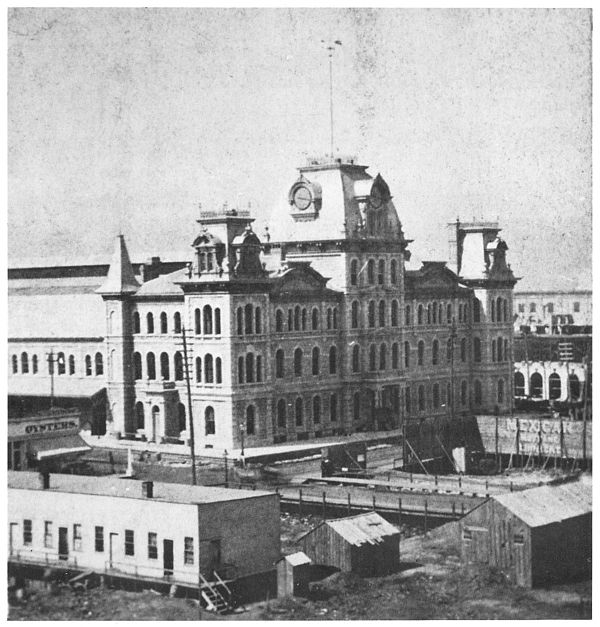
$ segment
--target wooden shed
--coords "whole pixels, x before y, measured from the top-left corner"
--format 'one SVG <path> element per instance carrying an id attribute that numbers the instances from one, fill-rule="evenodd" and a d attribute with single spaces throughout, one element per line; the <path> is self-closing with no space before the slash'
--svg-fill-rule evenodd
<path id="1" fill-rule="evenodd" d="M 462 553 L 463 560 L 467 563 L 480 563 L 501 569 L 514 584 L 529 588 L 591 575 L 592 507 L 592 490 L 591 479 L 571 483 L 541 487 L 494 496 L 470 512 L 459 521 Z"/>
<path id="2" fill-rule="evenodd" d="M 278 597 L 293 596 L 297 595 L 302 596 L 308 594 L 308 587 L 311 573 L 310 569 L 311 561 L 309 557 L 300 551 L 280 558 L 277 563 L 277 591 Z"/>
<path id="3" fill-rule="evenodd" d="M 366 575 L 382 574 L 393 571 L 399 565 L 399 545 L 400 535 L 399 530 L 375 512 L 371 512 L 345 518 L 325 521 L 298 540 L 304 552 L 315 564 L 335 567 L 342 571 Z"/>

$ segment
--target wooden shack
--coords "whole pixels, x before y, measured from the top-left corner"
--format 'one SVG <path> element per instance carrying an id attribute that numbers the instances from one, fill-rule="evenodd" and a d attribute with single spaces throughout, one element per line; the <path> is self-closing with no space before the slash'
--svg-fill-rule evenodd
<path id="1" fill-rule="evenodd" d="M 277 593 L 278 597 L 293 596 L 303 596 L 308 594 L 308 587 L 311 573 L 310 569 L 311 561 L 309 557 L 300 551 L 280 558 L 277 563 Z"/>
<path id="2" fill-rule="evenodd" d="M 353 572 L 362 575 L 376 575 L 393 571 L 399 565 L 399 545 L 400 535 L 399 530 L 375 512 L 371 512 L 345 518 L 325 521 L 298 540 L 304 552 L 315 564 L 335 567 L 342 571 Z"/>
<path id="3" fill-rule="evenodd" d="M 529 588 L 549 583 L 556 583 L 591 575 L 592 503 L 592 489 L 591 480 L 581 480 L 571 483 L 541 487 L 494 496 L 470 512 L 459 521 L 462 553 L 463 560 L 467 563 L 479 563 L 498 568 L 515 584 Z"/>

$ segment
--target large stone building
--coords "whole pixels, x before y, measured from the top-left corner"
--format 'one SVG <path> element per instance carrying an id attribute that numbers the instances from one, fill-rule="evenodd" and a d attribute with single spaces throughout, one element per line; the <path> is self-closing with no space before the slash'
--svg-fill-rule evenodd
<path id="1" fill-rule="evenodd" d="M 287 201 L 275 211 L 263 232 L 255 233 L 251 216 L 235 210 L 203 213 L 188 264 L 131 263 L 123 236 L 119 236 L 111 265 L 74 265 L 68 268 L 13 268 L 11 272 L 9 394 L 27 400 L 48 392 L 51 380 L 57 398 L 104 398 L 107 431 L 127 437 L 184 441 L 190 437 L 185 371 L 191 379 L 190 397 L 197 447 L 255 446 L 356 431 L 392 428 L 433 415 L 451 417 L 471 411 L 510 411 L 512 399 L 513 288 L 516 280 L 506 261 L 506 246 L 495 223 L 452 224 L 450 268 L 443 262 L 426 262 L 416 271 L 406 268 L 410 253 L 388 186 L 380 175 L 373 178 L 350 158 L 308 164 L 288 186 Z M 94 430 L 102 432 L 102 415 L 97 402 L 89 416 Z M 188 361 L 184 359 L 182 331 L 186 331 Z"/>

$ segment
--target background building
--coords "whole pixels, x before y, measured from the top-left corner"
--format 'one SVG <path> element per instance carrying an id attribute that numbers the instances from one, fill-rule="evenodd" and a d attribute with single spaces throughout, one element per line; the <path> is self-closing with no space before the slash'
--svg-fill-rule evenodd
<path id="1" fill-rule="evenodd" d="M 573 291 L 563 291 L 515 292 L 514 296 L 515 304 L 515 332 L 520 333 L 524 327 L 530 332 L 535 333 L 567 334 L 590 333 L 593 321 L 592 310 L 592 290 L 575 290 Z"/>

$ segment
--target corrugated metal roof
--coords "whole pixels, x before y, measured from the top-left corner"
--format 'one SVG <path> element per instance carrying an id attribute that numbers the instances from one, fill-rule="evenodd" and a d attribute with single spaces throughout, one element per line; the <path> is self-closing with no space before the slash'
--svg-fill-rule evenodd
<path id="1" fill-rule="evenodd" d="M 493 499 L 501 504 L 532 528 L 558 522 L 592 512 L 592 488 L 591 481 L 580 480 L 575 482 L 558 485 L 537 487 L 531 489 L 494 496 Z"/>
<path id="2" fill-rule="evenodd" d="M 378 544 L 386 537 L 398 534 L 398 529 L 388 522 L 377 513 L 372 512 L 340 519 L 332 520 L 328 520 L 324 522 L 339 534 L 348 542 L 357 546 L 367 543 L 372 544 Z"/>

